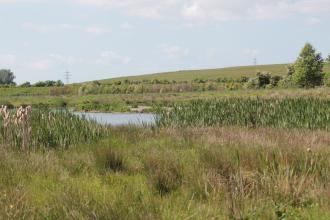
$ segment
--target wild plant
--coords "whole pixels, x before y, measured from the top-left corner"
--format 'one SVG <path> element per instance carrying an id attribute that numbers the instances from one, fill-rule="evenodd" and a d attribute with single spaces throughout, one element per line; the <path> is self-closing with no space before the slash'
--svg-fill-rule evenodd
<path id="1" fill-rule="evenodd" d="M 2 141 L 4 146 L 16 148 L 23 151 L 40 148 L 51 148 L 62 147 L 66 148 L 81 143 L 90 143 L 98 140 L 107 133 L 107 128 L 92 121 L 88 121 L 67 111 L 51 111 L 48 109 L 39 108 L 33 109 L 29 106 L 25 107 L 21 107 L 16 111 L 9 111 L 6 106 L 2 106 L 0 110 L 0 141 Z"/>
<path id="2" fill-rule="evenodd" d="M 3 125 L 2 132 L 2 136 L 5 145 L 14 146 L 12 145 L 19 146 L 21 150 L 26 151 L 28 147 L 31 137 L 31 133 L 32 129 L 30 121 L 31 113 L 31 106 L 24 107 L 22 106 L 17 109 L 16 113 L 12 114 L 10 112 L 6 106 L 1 106 L 0 110 L 0 114 L 2 117 Z"/>

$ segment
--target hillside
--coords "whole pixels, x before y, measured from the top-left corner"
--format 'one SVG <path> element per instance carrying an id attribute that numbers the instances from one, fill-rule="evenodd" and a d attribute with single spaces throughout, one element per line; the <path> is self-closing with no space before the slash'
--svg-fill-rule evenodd
<path id="1" fill-rule="evenodd" d="M 123 77 L 111 79 L 102 80 L 102 82 L 106 82 L 116 80 L 123 80 L 127 79 L 132 80 L 150 80 L 157 79 L 162 80 L 166 79 L 168 80 L 185 81 L 189 81 L 193 80 L 197 78 L 204 79 L 229 78 L 239 78 L 242 76 L 254 77 L 257 71 L 265 72 L 269 72 L 275 75 L 286 75 L 286 68 L 287 64 L 274 64 L 272 65 L 245 66 L 235 67 L 222 68 L 216 69 L 194 70 L 188 70 L 169 72 L 151 74 L 135 76 Z"/>
<path id="2" fill-rule="evenodd" d="M 251 77 L 255 77 L 257 72 L 268 72 L 274 75 L 286 75 L 287 69 L 288 64 L 270 64 L 268 65 L 246 66 L 229 67 L 225 68 L 210 69 L 192 70 L 186 70 L 167 72 L 147 74 L 141 75 L 121 77 L 113 78 L 109 79 L 99 80 L 100 82 L 105 83 L 113 81 L 120 81 L 128 79 L 129 80 L 153 80 L 153 79 L 174 81 L 191 81 L 195 79 L 207 79 L 228 78 L 237 79 L 243 76 Z M 326 65 L 325 66 L 324 72 L 330 72 L 330 66 Z"/>

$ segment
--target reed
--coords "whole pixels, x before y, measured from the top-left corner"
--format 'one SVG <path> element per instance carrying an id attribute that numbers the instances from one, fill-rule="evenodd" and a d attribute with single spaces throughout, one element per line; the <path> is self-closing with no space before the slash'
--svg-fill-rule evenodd
<path id="1" fill-rule="evenodd" d="M 12 147 L 24 151 L 33 150 L 31 149 L 53 148 L 60 147 L 65 148 L 82 143 L 91 143 L 98 140 L 106 134 L 107 129 L 93 121 L 91 122 L 80 118 L 67 111 L 51 111 L 46 108 L 40 108 L 32 109 L 30 106 L 26 107 L 21 107 L 15 111 L 9 111 L 7 107 L 3 106 L 0 109 L 0 140 L 3 146 Z"/>
<path id="2" fill-rule="evenodd" d="M 160 126 L 222 126 L 233 125 L 253 127 L 268 127 L 285 128 L 314 129 L 330 130 L 330 100 L 324 100 L 313 98 L 304 99 L 304 98 L 265 99 L 237 98 L 226 98 L 224 99 L 210 100 L 206 101 L 200 100 L 187 103 L 176 103 L 170 111 L 166 109 L 158 108 L 157 124 Z"/>

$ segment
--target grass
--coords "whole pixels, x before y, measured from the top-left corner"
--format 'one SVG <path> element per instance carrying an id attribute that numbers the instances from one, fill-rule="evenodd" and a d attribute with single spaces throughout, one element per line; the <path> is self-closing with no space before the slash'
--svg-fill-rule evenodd
<path id="1" fill-rule="evenodd" d="M 159 108 L 158 112 L 157 123 L 161 126 L 214 126 L 235 125 L 253 127 L 266 127 L 312 129 L 320 129 L 329 130 L 330 126 L 330 100 L 296 98 L 276 99 L 226 98 L 222 99 L 205 101 L 200 100 L 187 103 L 183 103 L 175 104 L 171 110 Z"/>
<path id="2" fill-rule="evenodd" d="M 234 67 L 213 69 L 197 70 L 188 70 L 160 73 L 144 75 L 137 76 L 123 77 L 107 80 L 101 82 L 110 82 L 116 80 L 126 80 L 124 79 L 133 80 L 154 80 L 152 79 L 166 80 L 187 81 L 191 81 L 195 79 L 216 79 L 220 77 L 223 78 L 229 78 L 238 79 L 243 76 L 251 77 L 255 76 L 256 72 L 260 71 L 261 72 L 270 72 L 275 75 L 286 75 L 286 68 L 287 64 L 276 64 L 272 65 L 247 66 Z"/>
<path id="3" fill-rule="evenodd" d="M 219 69 L 183 71 L 119 78 L 100 81 L 100 85 L 97 83 L 90 83 L 86 85 L 87 90 L 80 94 L 80 88 L 85 86 L 81 84 L 74 84 L 63 87 L 38 87 L 24 88 L 18 87 L 0 88 L 0 104 L 12 105 L 16 107 L 23 105 L 47 105 L 52 108 L 67 107 L 80 111 L 126 112 L 133 107 L 142 106 L 151 106 L 156 104 L 169 105 L 178 102 L 200 99 L 209 99 L 223 97 L 261 97 L 265 98 L 274 97 L 312 97 L 329 98 L 329 88 L 325 87 L 316 89 L 308 90 L 294 88 L 284 89 L 262 89 L 258 90 L 248 89 L 243 89 L 243 84 L 236 82 L 214 82 L 219 78 L 226 79 L 238 79 L 243 76 L 254 77 L 257 71 L 265 71 L 273 73 L 275 75 L 286 75 L 286 64 L 279 64 L 277 65 L 272 65 L 237 67 Z M 160 80 L 177 81 L 177 83 L 164 84 L 156 84 L 150 83 L 155 79 Z M 193 82 L 195 79 L 206 80 L 214 80 L 211 82 L 201 83 Z M 124 80 L 128 80 L 132 83 L 136 80 L 140 80 L 141 84 L 125 84 Z M 121 85 L 116 85 L 117 80 L 121 80 Z M 149 80 L 149 83 L 144 84 L 142 80 Z M 324 71 L 329 71 L 328 65 Z M 180 83 L 180 81 L 187 81 L 187 83 Z"/>
<path id="4" fill-rule="evenodd" d="M 32 152 L 28 154 L 20 153 L 14 150 L 0 148 L 0 166 L 1 170 L 0 181 L 0 218 L 11 219 L 190 219 L 330 219 L 329 195 L 330 190 L 329 179 L 330 166 L 328 158 L 330 154 L 328 147 L 330 143 L 329 133 L 321 131 L 306 131 L 265 128 L 252 129 L 228 126 L 215 128 L 152 128 L 124 127 L 110 128 L 110 136 L 95 144 L 84 144 L 66 150 L 58 149 Z M 109 166 L 100 166 L 100 164 L 116 164 Z M 101 155 L 110 155 L 106 160 Z"/>
<path id="5" fill-rule="evenodd" d="M 24 151 L 58 147 L 63 148 L 71 147 L 83 143 L 91 143 L 96 141 L 106 135 L 106 129 L 95 122 L 89 122 L 78 117 L 66 111 L 51 111 L 47 109 L 35 109 L 29 110 L 29 107 L 25 108 L 21 108 L 16 111 L 12 111 L 0 108 L 0 142 L 4 147 L 20 149 Z"/>
<path id="6" fill-rule="evenodd" d="M 169 106 L 179 102 L 185 102 L 193 100 L 204 99 L 208 100 L 216 98 L 237 97 L 247 98 L 251 97 L 270 98 L 302 97 L 308 97 L 326 99 L 330 98 L 330 89 L 325 87 L 321 88 L 307 90 L 303 89 L 261 89 L 257 90 L 249 89 L 214 91 L 197 92 L 169 93 L 158 94 L 154 93 L 142 94 L 111 94 L 89 95 L 80 96 L 72 95 L 57 97 L 47 95 L 35 97 L 36 96 L 2 96 L 0 92 L 1 99 L 0 104 L 4 103 L 7 104 L 9 103 L 17 107 L 28 104 L 36 106 L 42 103 L 47 105 L 50 107 L 61 107 L 65 102 L 67 107 L 80 111 L 88 110 L 91 111 L 95 110 L 109 112 L 124 112 L 129 111 L 131 106 L 152 106 L 158 104 Z"/>
<path id="7" fill-rule="evenodd" d="M 223 68 L 212 69 L 194 70 L 186 70 L 169 72 L 150 74 L 135 76 L 123 77 L 111 79 L 104 80 L 100 82 L 106 83 L 114 81 L 123 80 L 127 79 L 130 80 L 141 80 L 139 81 L 156 79 L 161 80 L 166 80 L 173 81 L 171 80 L 182 81 L 191 81 L 195 79 L 215 79 L 219 78 L 238 79 L 244 76 L 251 77 L 255 77 L 256 72 L 269 72 L 275 75 L 279 75 L 283 76 L 287 74 L 287 64 L 272 64 L 268 65 L 248 66 L 243 66 Z M 325 72 L 330 72 L 330 66 L 326 65 L 325 68 Z"/>

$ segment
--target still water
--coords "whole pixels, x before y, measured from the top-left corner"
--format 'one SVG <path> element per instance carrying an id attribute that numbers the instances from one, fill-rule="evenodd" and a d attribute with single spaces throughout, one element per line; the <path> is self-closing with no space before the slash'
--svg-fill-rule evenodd
<path id="1" fill-rule="evenodd" d="M 75 112 L 74 114 L 78 115 L 82 117 L 86 117 L 86 119 L 89 119 L 94 120 L 100 124 L 117 126 L 124 125 L 130 125 L 128 124 L 135 125 L 145 125 L 143 124 L 154 125 L 155 123 L 155 116 L 154 114 L 150 114 L 128 113 L 85 113 Z"/>

